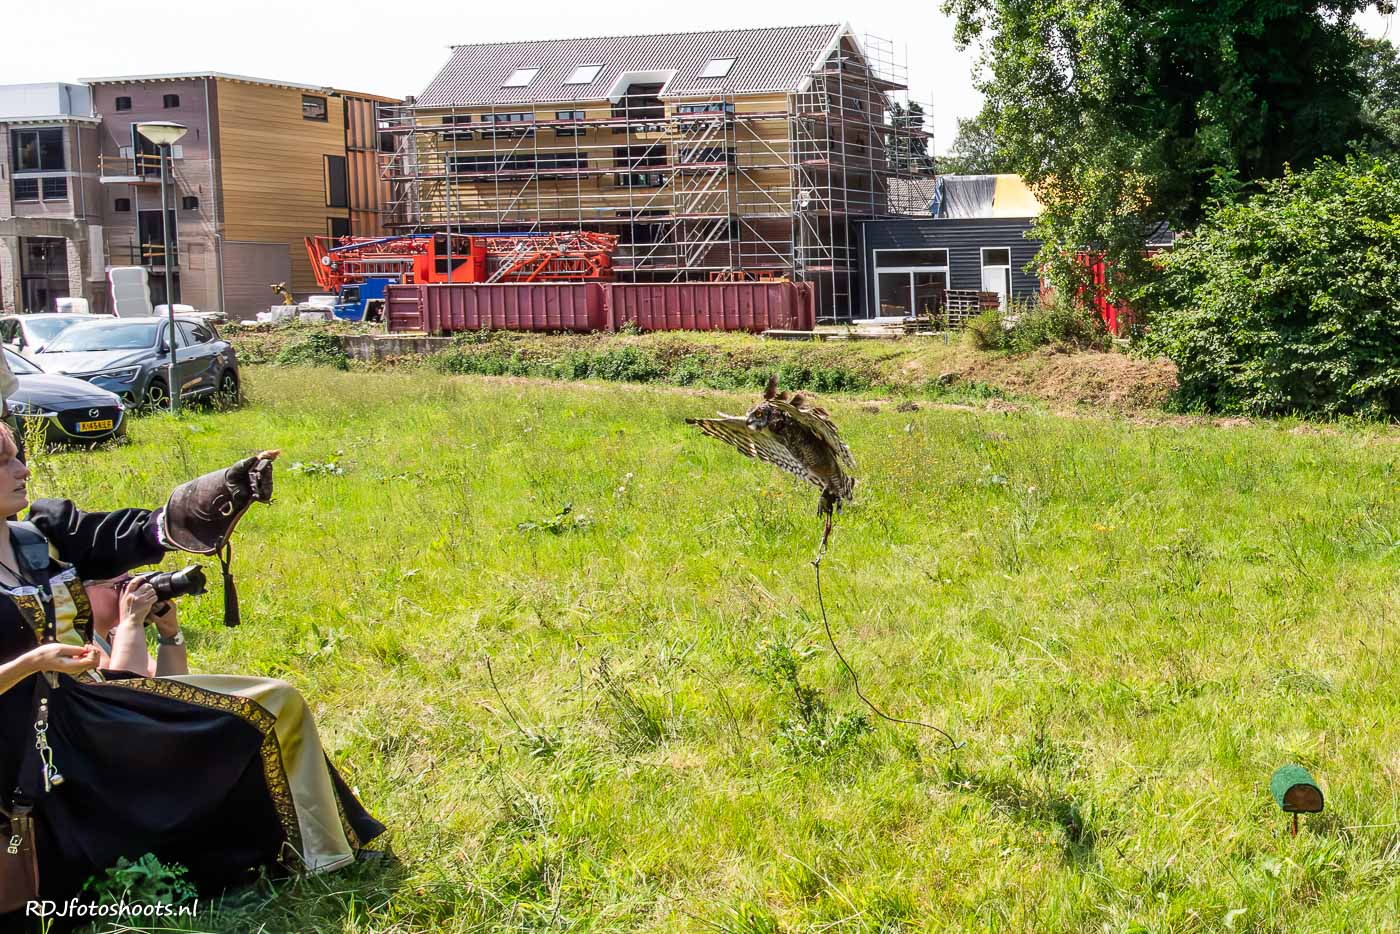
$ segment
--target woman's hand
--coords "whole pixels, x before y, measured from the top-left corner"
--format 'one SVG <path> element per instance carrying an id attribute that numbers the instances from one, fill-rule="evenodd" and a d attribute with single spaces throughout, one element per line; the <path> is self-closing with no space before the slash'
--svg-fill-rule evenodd
<path id="1" fill-rule="evenodd" d="M 95 669 L 99 665 L 100 654 L 96 648 L 90 644 L 81 647 L 58 643 L 45 643 L 28 652 L 23 656 L 29 668 L 34 672 L 50 671 L 75 676 L 85 671 Z"/>
<path id="2" fill-rule="evenodd" d="M 138 629 L 144 627 L 148 616 L 157 599 L 156 590 L 143 578 L 133 578 L 123 588 L 119 601 L 119 625 L 130 625 Z"/>
<path id="3" fill-rule="evenodd" d="M 180 624 L 177 613 L 174 600 L 165 600 L 157 603 L 149 616 L 149 621 L 154 625 L 161 636 L 168 638 L 174 636 L 180 629 Z"/>

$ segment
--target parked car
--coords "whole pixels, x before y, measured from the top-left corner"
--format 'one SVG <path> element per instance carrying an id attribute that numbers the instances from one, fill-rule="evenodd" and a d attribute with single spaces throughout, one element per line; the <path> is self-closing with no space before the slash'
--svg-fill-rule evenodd
<path id="1" fill-rule="evenodd" d="M 4 352 L 6 360 L 17 380 L 18 386 L 5 402 L 10 424 L 20 438 L 27 433 L 24 423 L 34 419 L 42 420 L 46 441 L 50 443 L 96 442 L 125 434 L 125 407 L 117 395 L 79 379 L 45 373 L 30 360 L 6 348 Z"/>
<path id="2" fill-rule="evenodd" d="M 166 407 L 169 402 L 168 370 L 169 366 L 169 319 L 153 316 L 114 318 L 73 325 L 48 344 L 33 360 L 46 372 L 74 376 L 114 393 L 129 403 Z M 235 351 L 207 321 L 192 317 L 177 317 L 177 364 L 181 398 L 221 398 L 235 403 L 239 398 L 240 378 Z"/>
<path id="3" fill-rule="evenodd" d="M 12 350 L 29 355 L 42 351 L 51 340 L 72 325 L 97 320 L 111 320 L 113 316 L 107 315 L 96 316 L 84 313 L 31 313 L 0 317 L 0 343 Z"/>

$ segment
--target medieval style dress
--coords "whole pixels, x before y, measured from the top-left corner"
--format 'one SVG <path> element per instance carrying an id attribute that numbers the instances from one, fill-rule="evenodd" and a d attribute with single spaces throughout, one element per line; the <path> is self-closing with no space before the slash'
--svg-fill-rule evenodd
<path id="1" fill-rule="evenodd" d="M 258 866 L 279 865 L 293 872 L 321 872 L 351 863 L 358 847 L 385 829 L 365 811 L 326 759 L 305 701 L 289 684 L 271 679 L 210 675 L 151 678 L 101 671 L 75 678 L 53 673 L 33 675 L 0 695 L 0 792 L 6 800 L 32 802 L 42 898 L 61 902 L 77 894 L 86 880 L 124 857 L 136 858 L 150 851 L 164 862 L 187 866 L 191 880 L 207 891 L 235 882 Z M 91 613 L 81 580 L 108 578 L 161 560 L 165 553 L 154 512 L 138 509 L 83 514 L 68 501 L 42 500 L 34 504 L 27 519 L 48 541 L 50 561 L 37 586 L 0 587 L 0 661 L 8 661 L 48 640 L 82 646 L 91 638 Z M 47 710 L 46 751 L 36 750 L 36 716 L 42 704 Z"/>

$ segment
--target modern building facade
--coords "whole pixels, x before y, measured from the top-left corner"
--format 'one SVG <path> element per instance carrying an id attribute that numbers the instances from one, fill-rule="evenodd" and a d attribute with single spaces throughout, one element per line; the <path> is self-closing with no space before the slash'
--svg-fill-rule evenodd
<path id="1" fill-rule="evenodd" d="M 47 83 L 0 86 L 0 306 L 4 312 L 52 310 L 58 297 L 78 296 L 101 305 L 106 291 L 102 226 L 102 193 L 98 180 L 98 120 L 92 110 L 89 89 L 81 84 Z"/>
<path id="2" fill-rule="evenodd" d="M 1042 207 L 1020 177 L 1015 175 L 949 176 L 917 189 L 924 206 L 921 217 L 876 220 L 861 224 L 862 264 L 866 306 L 873 317 L 896 317 L 926 314 L 930 308 L 940 307 L 947 292 L 991 292 L 999 294 L 1001 303 L 1034 300 L 1039 294 L 1042 282 L 1034 272 L 1034 260 L 1042 242 L 1029 236 Z"/>
<path id="3" fill-rule="evenodd" d="M 613 266 L 623 280 L 657 282 L 783 276 L 815 283 L 819 316 L 851 317 L 860 303 L 858 220 L 901 213 L 891 196 L 891 179 L 918 175 L 928 135 L 901 102 L 902 77 L 888 44 L 857 38 L 848 26 L 826 25 L 457 46 L 444 69 L 390 124 L 395 150 L 389 173 L 401 230 L 477 233 L 580 229 L 617 234 L 621 243 Z"/>
<path id="4" fill-rule="evenodd" d="M 165 264 L 172 263 L 176 301 L 246 319 L 275 301 L 270 284 L 284 281 L 292 291 L 305 295 L 316 288 L 302 238 L 313 235 L 372 235 L 382 231 L 387 187 L 381 176 L 378 153 L 379 107 L 397 100 L 323 87 L 216 73 L 88 78 L 96 127 L 97 175 L 107 265 L 143 265 L 150 271 L 153 300 L 163 302 Z M 160 162 L 157 150 L 136 132 L 136 123 L 171 120 L 189 128 L 172 150 L 174 205 L 165 218 L 172 231 L 172 256 L 165 257 L 160 198 Z"/>

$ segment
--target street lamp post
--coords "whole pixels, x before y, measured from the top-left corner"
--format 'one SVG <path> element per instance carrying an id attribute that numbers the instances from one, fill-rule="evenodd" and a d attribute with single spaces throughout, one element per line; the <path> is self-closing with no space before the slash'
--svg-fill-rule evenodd
<path id="1" fill-rule="evenodd" d="M 173 264 L 172 235 L 169 220 L 173 210 L 173 194 L 171 190 L 171 147 L 188 131 L 184 125 L 163 121 L 137 123 L 137 130 L 141 136 L 159 147 L 161 177 L 161 221 L 163 236 L 163 249 L 165 293 L 169 327 L 169 363 L 167 383 L 172 413 L 178 412 L 180 393 L 177 371 L 176 347 L 177 343 L 173 287 Z"/>

